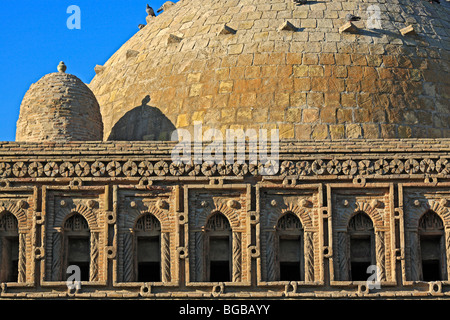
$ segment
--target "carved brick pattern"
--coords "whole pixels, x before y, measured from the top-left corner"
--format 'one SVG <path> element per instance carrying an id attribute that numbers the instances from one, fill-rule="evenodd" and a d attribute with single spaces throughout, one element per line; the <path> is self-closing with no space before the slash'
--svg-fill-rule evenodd
<path id="1" fill-rule="evenodd" d="M 446 264 L 447 274 L 445 278 L 447 280 L 449 280 L 450 278 L 450 231 L 446 231 L 445 236 L 445 240 L 446 260 Z"/>
<path id="2" fill-rule="evenodd" d="M 382 281 L 386 280 L 385 261 L 385 241 L 384 232 L 377 232 L 376 235 L 376 257 L 377 265 L 379 269 L 379 280 Z"/>
<path id="3" fill-rule="evenodd" d="M 162 260 L 161 258 L 162 264 L 162 281 L 165 282 L 170 282 L 171 277 L 170 276 L 170 234 L 166 232 L 165 232 L 161 235 L 162 256 Z"/>
<path id="4" fill-rule="evenodd" d="M 233 273 L 232 277 L 232 281 L 235 282 L 241 281 L 241 256 L 242 252 L 241 237 L 241 233 L 239 232 L 233 232 L 233 236 L 232 242 L 233 250 L 232 255 L 233 267 L 232 271 Z"/>
<path id="5" fill-rule="evenodd" d="M 194 269 L 195 281 L 203 281 L 203 265 L 204 259 L 203 261 L 204 243 L 204 233 L 202 232 L 196 232 L 195 234 L 194 232 L 195 240 L 195 254 Z"/>
<path id="6" fill-rule="evenodd" d="M 18 275 L 18 282 L 21 283 L 26 282 L 26 234 L 22 233 L 21 233 L 19 237 L 19 254 Z"/>
<path id="7" fill-rule="evenodd" d="M 54 282 L 60 280 L 61 276 L 61 263 L 62 255 L 61 257 L 62 251 L 62 236 L 61 232 L 54 232 L 52 235 L 52 263 L 51 267 L 52 273 L 51 278 Z"/>
<path id="8" fill-rule="evenodd" d="M 447 252 L 447 261 L 449 261 L 450 247 L 450 231 L 448 230 L 450 219 L 450 214 L 448 206 L 443 200 L 446 198 L 450 199 L 448 196 L 448 184 L 445 182 L 448 181 L 448 177 L 442 180 L 443 183 L 437 186 L 424 186 L 422 183 L 422 179 L 420 179 L 419 186 L 410 187 L 417 191 L 414 197 L 409 197 L 408 191 L 404 191 L 403 201 L 403 205 L 405 220 L 404 224 L 408 230 L 405 232 L 409 234 L 411 233 L 410 228 L 416 228 L 416 234 L 407 236 L 405 238 L 407 242 L 405 243 L 407 252 L 406 261 L 391 260 L 394 255 L 394 250 L 390 247 L 393 242 L 397 243 L 397 239 L 390 239 L 394 232 L 390 228 L 392 227 L 390 222 L 393 217 L 390 216 L 389 208 L 391 208 L 392 204 L 385 201 L 380 201 L 384 203 L 384 209 L 382 208 L 383 206 L 373 205 L 373 199 L 376 198 L 375 200 L 386 200 L 389 196 L 380 196 L 380 194 L 376 192 L 370 193 L 373 189 L 372 187 L 380 181 L 383 180 L 383 185 L 386 181 L 391 182 L 390 177 L 386 175 L 378 180 L 370 181 L 369 186 L 366 186 L 369 193 L 368 199 L 362 199 L 366 196 L 363 193 L 366 191 L 354 191 L 359 189 L 356 187 L 348 192 L 348 189 L 345 185 L 344 187 L 340 186 L 346 192 L 349 194 L 357 193 L 358 195 L 354 197 L 350 195 L 347 199 L 338 193 L 342 191 L 335 193 L 339 196 L 336 197 L 344 200 L 352 198 L 356 200 L 351 202 L 350 206 L 340 205 L 343 203 L 340 201 L 334 201 L 334 188 L 331 192 L 332 200 L 332 212 L 330 212 L 331 218 L 338 220 L 333 220 L 333 237 L 332 239 L 334 244 L 337 248 L 333 250 L 334 254 L 333 257 L 335 265 L 336 278 L 339 278 L 339 280 L 348 280 L 348 271 L 349 267 L 348 263 L 348 259 L 342 259 L 349 256 L 348 251 L 348 239 L 345 233 L 341 233 L 340 227 L 344 225 L 344 219 L 348 224 L 348 221 L 354 213 L 360 210 L 366 212 L 370 217 L 373 221 L 374 227 L 375 228 L 376 242 L 375 241 L 376 247 L 375 252 L 377 263 L 383 270 L 379 270 L 385 273 L 382 279 L 387 278 L 391 281 L 395 280 L 391 271 L 400 265 L 398 264 L 404 264 L 408 271 L 410 271 L 413 275 L 408 274 L 405 278 L 407 281 L 412 280 L 419 280 L 421 272 L 420 261 L 420 244 L 419 240 L 417 236 L 417 230 L 419 226 L 420 217 L 429 210 L 435 211 L 442 219 L 444 223 L 442 227 L 445 228 L 446 233 L 445 242 L 444 242 Z M 281 180 L 273 182 L 275 181 L 263 182 L 270 186 L 269 188 L 276 189 L 277 196 L 276 201 L 277 205 L 275 207 L 269 206 L 272 198 L 268 199 L 264 199 L 261 195 L 257 193 L 256 197 L 263 201 L 259 203 L 263 205 L 258 209 L 262 212 L 257 212 L 262 215 L 259 216 L 262 230 L 261 234 L 262 246 L 261 255 L 265 260 L 261 261 L 262 270 L 263 274 L 262 278 L 265 282 L 265 280 L 276 280 L 277 271 L 276 258 L 277 251 L 275 237 L 276 233 L 267 231 L 266 228 L 269 229 L 267 220 L 272 221 L 276 221 L 282 214 L 286 214 L 288 212 L 293 212 L 298 216 L 302 218 L 302 223 L 305 228 L 305 281 L 314 281 L 314 273 L 309 273 L 312 269 L 315 273 L 315 274 L 318 279 L 321 272 L 325 272 L 325 277 L 327 276 L 326 272 L 329 271 L 321 265 L 320 266 L 322 256 L 321 255 L 318 247 L 315 248 L 315 252 L 309 249 L 312 245 L 313 235 L 318 243 L 319 238 L 324 235 L 316 233 L 315 229 L 318 224 L 322 223 L 321 221 L 317 221 L 318 217 L 317 212 L 318 212 L 317 207 L 319 201 L 313 197 L 310 200 L 313 205 L 311 210 L 309 206 L 304 207 L 299 203 L 301 203 L 299 198 L 305 198 L 297 195 L 293 196 L 294 200 L 290 201 L 289 203 L 283 202 L 283 199 L 288 197 L 280 196 L 286 186 L 281 184 Z M 241 281 L 251 273 L 252 280 L 254 276 L 253 272 L 259 272 L 259 269 L 253 270 L 254 269 L 249 270 L 245 268 L 250 264 L 248 261 L 245 261 L 247 254 L 246 250 L 248 247 L 245 241 L 249 242 L 247 237 L 253 236 L 256 234 L 251 234 L 246 227 L 246 220 L 238 218 L 233 217 L 233 215 L 236 210 L 233 210 L 226 205 L 227 202 L 223 200 L 227 200 L 230 198 L 225 195 L 227 191 L 225 190 L 226 186 L 225 183 L 229 183 L 229 181 L 224 181 L 223 190 L 221 185 L 216 187 L 218 188 L 211 192 L 207 191 L 201 191 L 205 193 L 204 194 L 202 200 L 209 203 L 207 207 L 195 206 L 191 206 L 186 210 L 191 214 L 192 213 L 189 217 L 189 226 L 183 225 L 186 229 L 184 230 L 192 230 L 188 237 L 190 246 L 188 252 L 193 254 L 188 256 L 189 260 L 189 265 L 186 265 L 187 268 L 191 268 L 191 271 L 195 271 L 194 268 L 200 264 L 200 271 L 190 273 L 191 277 L 192 278 L 188 280 L 204 281 L 204 269 L 203 262 L 204 264 L 203 255 L 204 255 L 203 248 L 203 244 L 204 240 L 201 237 L 199 244 L 200 245 L 195 245 L 195 241 L 200 239 L 197 239 L 205 234 L 201 232 L 197 232 L 198 228 L 203 227 L 202 223 L 194 224 L 195 218 L 193 217 L 197 217 L 198 221 L 202 222 L 208 221 L 207 218 L 216 211 L 224 212 L 229 220 L 233 227 L 232 229 L 236 232 L 234 226 L 237 226 L 241 229 L 238 228 L 241 239 L 245 245 L 240 247 L 240 255 L 242 263 L 240 266 L 241 270 Z M 38 268 L 37 271 L 45 272 L 46 274 L 45 280 L 61 280 L 61 263 L 63 260 L 61 257 L 61 245 L 64 243 L 61 241 L 58 242 L 58 237 L 62 237 L 60 233 L 55 232 L 56 226 L 62 226 L 59 222 L 67 221 L 63 218 L 76 211 L 80 211 L 86 218 L 89 224 L 95 227 L 97 231 L 101 228 L 103 228 L 106 224 L 105 220 L 102 220 L 98 218 L 104 211 L 101 210 L 104 208 L 96 209 L 84 206 L 88 199 L 84 198 L 79 201 L 77 199 L 73 199 L 73 205 L 71 199 L 68 199 L 66 204 L 67 206 L 63 208 L 59 208 L 60 201 L 47 201 L 52 199 L 47 193 L 46 211 L 45 220 L 45 228 L 41 228 L 44 230 L 45 240 L 46 253 L 45 257 L 46 261 L 45 269 L 43 270 Z M 118 256 L 120 260 L 118 262 L 121 266 L 118 267 L 118 278 L 121 282 L 126 276 L 126 271 L 124 272 L 122 271 L 123 265 L 126 261 L 130 261 L 131 265 L 129 269 L 131 273 L 130 279 L 132 279 L 128 281 L 133 281 L 135 280 L 133 276 L 134 270 L 134 259 L 136 253 L 133 248 L 133 240 L 131 237 L 131 245 L 129 250 L 126 249 L 127 243 L 126 236 L 124 232 L 125 226 L 129 226 L 127 218 L 132 217 L 137 217 L 143 213 L 146 212 L 154 213 L 159 219 L 163 216 L 167 216 L 167 225 L 172 225 L 177 222 L 177 216 L 172 214 L 174 213 L 169 210 L 165 210 L 159 209 L 154 205 L 152 201 L 142 201 L 134 199 L 132 201 L 136 200 L 137 208 L 133 208 L 129 206 L 130 202 L 125 202 L 123 206 L 127 206 L 127 209 L 122 211 L 118 212 L 117 221 L 117 226 L 119 230 L 114 232 L 117 232 L 117 238 L 113 239 L 114 236 L 110 236 L 112 247 L 116 243 L 112 244 L 114 239 L 114 243 L 117 239 L 117 244 L 123 248 Z M 168 237 L 170 233 L 169 232 L 165 233 L 163 231 L 162 236 L 162 245 L 161 249 L 162 257 L 162 277 L 163 281 L 174 281 L 179 280 L 182 284 L 182 280 L 178 279 L 176 275 L 179 273 L 172 272 L 172 277 L 175 277 L 175 279 L 170 279 L 170 271 L 174 271 L 173 268 L 178 269 L 178 259 L 174 259 L 173 258 L 171 262 L 168 255 L 168 247 L 163 243 L 168 243 L 169 238 Z M 14 215 L 18 217 L 19 221 L 19 229 L 22 228 L 20 224 L 24 224 L 29 228 L 33 227 L 34 219 L 35 214 L 33 210 L 39 211 L 39 209 L 34 209 L 33 203 L 29 201 L 30 207 L 30 211 L 25 211 L 21 210 L 19 205 L 17 201 L 14 201 L 14 204 L 6 204 L 6 202 L 2 202 L 2 208 L 5 208 L 5 210 L 11 210 L 15 212 Z M 28 185 L 37 181 L 33 179 L 28 179 L 28 176 L 24 175 L 25 179 L 22 181 L 18 179 L 7 179 L 11 180 L 11 184 L 13 187 L 4 192 L 5 194 L 14 192 L 14 189 L 23 185 Z M 21 270 L 19 265 L 19 281 L 21 276 L 22 278 L 25 273 L 28 273 L 28 280 L 31 279 L 30 275 L 32 271 L 34 264 L 39 264 L 40 261 L 29 261 L 33 256 L 33 251 L 28 251 L 32 253 L 26 256 L 28 259 L 27 264 L 25 264 L 26 268 L 31 265 L 30 269 L 23 269 L 23 273 Z M 89 286 L 85 286 L 87 294 L 91 294 L 94 296 L 96 290 L 102 291 L 102 295 L 106 291 L 113 290 L 109 287 L 104 287 L 103 284 L 99 284 L 94 287 Z M 417 172 L 417 163 L 420 163 L 422 160 L 418 159 L 420 162 L 415 163 L 414 161 L 410 161 L 409 166 L 404 161 L 404 172 L 413 173 L 423 173 L 419 167 Z M 89 188 L 95 185 L 102 184 L 108 177 L 107 171 L 102 179 L 85 179 L 89 180 L 85 185 L 85 187 Z M 239 249 L 238 251 L 234 244 L 238 242 L 234 240 L 237 235 L 233 234 L 233 270 L 233 280 L 238 278 L 235 275 L 235 271 L 238 270 L 234 265 L 236 259 L 234 258 L 238 256 Z M 40 176 L 46 179 L 43 184 L 54 185 L 54 183 L 62 184 L 69 179 L 57 179 L 57 176 L 53 177 L 56 178 L 51 182 L 47 183 L 47 181 L 50 181 L 50 177 L 46 176 L 45 173 L 41 173 L 45 176 Z M 435 165 L 435 172 L 443 173 L 446 167 L 447 163 L 444 161 L 440 161 L 438 167 L 438 161 L 432 160 Z M 132 161 L 128 163 L 131 169 L 130 172 L 131 176 L 138 176 L 137 168 L 137 162 Z M 344 175 L 344 170 L 354 170 L 355 166 L 348 162 L 346 167 L 340 159 L 339 161 L 342 165 L 341 172 L 336 174 Z M 21 241 L 20 239 L 21 245 L 26 241 L 30 244 L 32 249 L 37 245 L 33 243 L 33 239 L 31 236 L 27 238 L 20 233 Z M 107 263 L 113 265 L 115 259 L 102 259 L 102 252 L 100 249 L 99 254 L 100 264 L 102 269 L 99 269 L 101 275 L 101 270 L 107 270 L 107 268 L 103 269 L 102 263 L 103 260 L 107 260 Z M 323 177 L 329 174 L 329 167 L 332 172 L 336 169 L 328 166 L 329 160 L 324 160 L 322 164 L 326 164 L 325 169 L 322 173 Z M 389 165 L 389 173 L 392 173 L 392 168 L 397 164 L 396 170 L 400 167 L 397 162 L 393 162 L 389 159 L 385 160 Z M 265 285 L 263 282 L 260 287 L 260 283 L 255 287 L 249 287 L 249 291 L 256 289 L 259 293 L 265 290 Z M 164 294 L 173 294 L 173 292 L 167 293 L 172 288 L 166 288 L 163 286 L 161 286 L 161 290 L 159 287 L 155 292 L 161 292 Z M 57 261 L 56 270 L 58 270 L 58 277 L 49 277 L 55 270 L 52 265 L 53 261 Z M 298 185 L 294 186 L 287 186 L 291 194 L 298 192 L 294 189 L 299 188 L 303 188 L 303 186 Z M 202 252 L 202 258 L 196 259 L 196 254 L 197 250 L 191 250 L 194 244 L 195 249 L 199 248 L 198 252 Z M 299 162 L 294 161 L 294 163 L 308 163 L 307 167 L 308 166 L 311 166 L 313 161 L 310 160 L 297 161 Z M 224 292 L 235 294 L 235 287 L 231 286 Z M 410 200 L 417 200 L 416 195 L 419 195 L 420 205 L 416 206 Z M 86 165 L 90 168 L 87 176 L 93 175 L 90 169 L 92 165 L 92 161 L 88 161 Z M 197 200 L 193 200 L 190 203 L 191 199 L 184 199 L 184 201 L 188 201 L 188 203 L 199 204 L 201 203 L 201 201 L 195 202 Z M 204 288 L 204 283 L 193 289 L 199 292 L 204 289 L 197 289 L 200 288 Z M 19 292 L 20 289 L 14 288 L 12 286 L 9 288 L 10 292 Z M 168 181 L 161 181 L 150 187 L 161 187 L 157 184 L 164 184 Z M 317 293 L 325 289 L 321 285 L 317 284 Z M 247 214 L 249 210 L 246 205 L 242 205 L 242 210 Z M 295 169 L 298 174 L 300 168 L 305 168 L 306 166 L 299 166 L 295 165 Z M 409 290 L 409 285 L 405 281 L 403 290 Z M 359 171 L 360 166 L 359 165 L 362 161 L 358 160 L 354 160 L 357 166 Z M 287 172 L 293 168 L 292 165 L 286 165 Z M 304 294 L 310 289 L 306 289 L 304 292 L 301 288 L 298 293 Z M 312 261 L 314 261 L 315 269 L 309 268 Z M 391 293 L 398 288 L 388 288 L 387 290 Z M 61 165 L 59 165 L 59 173 L 57 174 L 62 174 L 61 167 L 64 162 L 61 162 Z M 333 178 L 325 178 L 329 180 L 324 180 L 316 179 L 319 181 L 327 181 L 323 184 L 325 184 Z M 161 198 L 161 193 L 155 193 L 155 198 Z M 30 165 L 25 173 L 31 176 L 30 171 Z M 342 291 L 349 292 L 351 287 L 347 287 Z M 85 190 L 76 190 L 75 192 L 82 194 Z M 177 241 L 171 241 L 172 248 L 174 247 Z M 373 160 L 367 160 L 373 167 L 374 163 Z M 106 164 L 110 163 L 102 157 L 102 161 Z M 170 199 L 168 202 L 172 209 L 173 203 Z M 161 226 L 165 225 L 164 219 L 161 219 Z M 229 174 L 233 175 L 231 167 L 229 167 Z M 338 295 L 342 293 L 334 292 L 330 295 Z M 127 220 L 125 224 L 120 224 L 123 219 Z M 150 188 L 145 190 L 146 193 L 151 193 Z M 418 179 L 412 179 L 412 182 L 409 184 L 413 184 Z M 165 199 L 169 199 L 171 197 L 164 194 Z M 319 172 L 318 170 L 323 168 L 318 166 L 315 171 Z M 238 199 L 238 197 L 235 194 L 233 195 L 233 199 Z M 109 181 L 113 181 L 111 184 L 118 184 L 113 180 L 107 180 Z M 411 290 L 415 290 L 413 294 L 417 293 L 416 287 Z M 9 162 L 9 167 L 10 169 L 13 162 Z M 123 171 L 122 171 L 119 176 L 125 175 Z M 119 197 L 118 201 L 120 204 L 122 198 Z M 35 171 L 31 170 L 32 173 L 39 172 L 39 170 Z M 166 270 L 166 265 L 172 268 Z M 331 165 L 337 166 L 336 161 Z M 141 186 L 135 186 L 138 188 L 145 189 Z M 25 289 L 28 291 L 34 290 L 34 288 L 30 289 Z M 336 249 L 342 247 L 345 249 L 339 250 Z M 373 188 L 378 188 L 381 186 L 377 185 Z M 325 190 L 324 193 L 328 195 L 328 191 Z M 448 263 L 447 265 L 447 270 L 450 270 Z M 198 175 L 202 175 L 201 171 L 199 171 Z M 212 193 L 216 194 L 212 197 L 210 197 Z M 272 290 L 270 294 L 272 294 L 272 292 L 276 292 L 276 290 Z M 134 173 L 133 168 L 136 168 L 136 172 Z M 263 189 L 268 187 L 264 184 Z M 310 221 L 310 223 L 303 223 L 306 221 Z M 149 175 L 156 175 L 153 172 Z M 340 182 L 334 181 L 337 185 Z M 409 185 L 408 187 L 404 187 L 404 189 L 410 188 Z M 71 193 L 70 192 L 66 190 L 63 192 Z M 133 292 L 133 289 L 130 289 L 129 292 Z M 76 162 L 72 162 L 72 165 L 76 164 Z M 136 167 L 135 167 L 130 163 L 134 163 Z M 248 183 L 245 179 L 243 183 Z M 119 217 L 121 213 L 124 217 Z M 133 235 L 128 233 L 128 237 Z M 395 185 L 396 181 L 392 180 L 394 184 Z M 245 254 L 241 253 L 244 249 Z M 126 256 L 127 252 L 131 255 Z M 415 268 L 416 269 L 411 271 L 411 268 Z M 64 196 L 67 198 L 70 198 L 70 196 Z M 175 233 L 175 230 L 169 231 Z M 377 156 L 377 159 L 381 157 L 382 156 Z M 190 208 L 192 207 L 193 209 L 191 212 Z M 342 225 L 340 218 L 342 217 Z M 240 224 L 236 222 L 240 220 Z M 314 230 L 314 232 L 310 232 L 310 230 Z M 22 246 L 20 250 L 24 250 Z M 47 291 L 54 290 L 52 288 Z M 401 181 L 406 181 L 404 180 L 403 177 Z M 309 253 L 313 254 L 310 257 Z M 60 289 L 55 289 L 56 292 Z M 165 188 L 170 189 L 169 186 Z M 274 218 L 272 220 L 272 213 Z M 181 269 L 180 273 L 184 271 Z M 118 291 L 123 289 L 119 288 Z M 428 164 L 431 161 L 427 161 Z M 42 164 L 46 164 L 43 161 Z M 8 167 L 5 164 L 4 167 Z M 186 173 L 182 174 L 186 176 Z M 254 182 L 250 182 L 251 185 Z M 168 194 L 171 191 L 167 191 Z M 138 199 L 138 196 L 134 197 Z M 220 201 L 216 201 L 217 198 Z M 112 208 L 108 209 L 112 211 Z M 101 237 L 96 239 L 102 239 Z M 412 265 L 410 261 L 413 261 Z M 55 286 L 61 286 L 59 284 Z M 346 287 L 343 284 L 342 287 Z M 28 292 L 24 293 L 28 295 Z M 184 294 L 186 292 L 180 292 Z M 253 210 L 258 210 L 256 209 L 250 209 Z M 131 287 L 134 286 L 130 284 Z M 410 286 L 415 286 L 415 284 Z M 75 175 L 75 172 L 72 174 Z M 132 180 L 130 179 L 125 181 Z M 244 284 L 247 285 L 247 282 Z M 316 291 L 316 288 L 313 289 Z M 180 290 L 178 293 L 183 290 Z M 166 173 L 169 175 L 170 173 Z M 198 184 L 196 187 L 198 188 Z M 122 206 L 122 204 L 118 205 Z M 173 238 L 172 240 L 177 238 Z M 20 265 L 22 265 L 21 261 Z"/>
<path id="9" fill-rule="evenodd" d="M 7 213 L 9 214 L 3 214 L 0 219 L 0 231 L 10 231 L 17 232 L 18 230 L 18 222 L 16 218 L 15 218 L 13 214 Z"/>
<path id="10" fill-rule="evenodd" d="M 339 232 L 338 235 L 338 260 L 339 280 L 342 280 L 340 281 L 348 280 L 349 274 L 349 245 L 348 236 L 346 232 Z"/>
<path id="11" fill-rule="evenodd" d="M 314 254 L 313 239 L 314 233 L 312 232 L 305 232 L 305 238 L 304 236 L 305 246 L 305 281 L 310 282 L 314 281 Z"/>
<path id="12" fill-rule="evenodd" d="M 123 259 L 123 281 L 125 282 L 129 282 L 134 280 L 134 251 L 133 234 L 130 232 L 128 232 L 123 234 L 123 250 L 124 254 Z"/>
<path id="13" fill-rule="evenodd" d="M 266 257 L 267 256 L 266 264 L 267 270 L 267 280 L 270 281 L 275 281 L 277 278 L 276 254 L 275 247 L 276 235 L 275 231 L 270 231 L 272 232 L 267 232 Z"/>
<path id="14" fill-rule="evenodd" d="M 410 232 L 409 235 L 409 240 L 410 266 L 411 280 L 416 281 L 418 281 L 422 272 L 421 269 L 420 256 L 419 251 L 420 253 L 420 246 L 419 237 L 417 232 Z"/>
<path id="15" fill-rule="evenodd" d="M 98 266 L 99 250 L 99 246 L 98 233 L 94 232 L 91 233 L 90 255 L 90 281 L 97 281 L 98 279 Z"/>
<path id="16" fill-rule="evenodd" d="M 107 163 L 100 161 L 81 161 L 77 163 L 66 161 L 59 162 L 51 161 L 44 164 L 37 162 L 26 162 L 20 161 L 12 163 L 12 171 L 10 163 L 0 163 L 0 177 L 15 177 L 19 178 L 30 177 L 69 177 L 73 176 L 84 177 L 126 177 L 135 176 L 139 177 L 160 176 L 187 176 L 191 175 L 216 176 L 246 176 L 255 175 L 255 170 L 260 164 L 236 163 L 232 165 L 218 164 L 218 165 L 207 162 L 200 164 L 185 164 L 168 161 L 128 161 L 111 161 Z M 414 174 L 418 173 L 423 174 L 448 174 L 450 170 L 450 161 L 443 159 L 434 160 L 429 158 L 419 160 L 410 159 L 391 158 L 393 159 L 363 160 L 355 161 L 351 159 L 323 159 L 294 161 L 283 161 L 276 175 L 299 175 L 303 176 L 312 175 L 360 175 L 364 176 L 374 174 L 383 175 Z"/>

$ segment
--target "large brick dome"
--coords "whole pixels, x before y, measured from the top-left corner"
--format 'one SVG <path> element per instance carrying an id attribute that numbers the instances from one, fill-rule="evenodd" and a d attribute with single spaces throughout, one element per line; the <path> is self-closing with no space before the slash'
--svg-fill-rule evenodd
<path id="1" fill-rule="evenodd" d="M 79 78 L 73 75 L 60 72 L 47 74 L 36 83 L 32 84 L 23 99 L 20 109 L 20 114 L 17 124 L 16 137 L 16 141 L 25 142 L 64 141 L 101 141 L 103 134 L 103 125 L 99 106 L 94 94 Z"/>
<path id="2" fill-rule="evenodd" d="M 305 4 L 298 4 L 290 0 L 183 0 L 168 8 L 157 17 L 147 19 L 149 23 L 120 48 L 104 65 L 96 68 L 97 73 L 90 85 L 99 102 L 103 118 L 105 140 L 168 140 L 174 127 L 192 129 L 195 121 L 202 121 L 204 127 L 222 130 L 229 128 L 279 128 L 281 139 L 311 140 L 369 138 L 450 137 L 450 37 L 450 3 L 441 0 L 441 4 L 420 0 L 370 1 L 309 1 Z M 354 23 L 357 31 L 347 32 L 339 29 L 347 22 L 345 18 L 348 13 L 360 16 L 361 20 Z M 411 25 L 416 34 L 402 34 L 400 30 Z M 380 19 L 374 20 L 378 11 Z"/>

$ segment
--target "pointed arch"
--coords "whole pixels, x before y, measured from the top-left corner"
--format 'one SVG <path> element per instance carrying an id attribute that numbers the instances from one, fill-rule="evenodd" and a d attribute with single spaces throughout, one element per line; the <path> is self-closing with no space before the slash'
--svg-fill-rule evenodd
<path id="1" fill-rule="evenodd" d="M 161 224 L 159 219 L 153 214 L 149 212 L 144 212 L 135 219 L 135 222 L 133 226 L 133 230 L 135 230 L 135 232 L 143 232 L 160 231 L 161 229 Z"/>
<path id="2" fill-rule="evenodd" d="M 15 215 L 14 215 L 9 211 L 3 211 L 1 212 L 0 213 L 0 231 L 9 232 L 18 232 L 19 229 L 18 224 L 18 220 Z"/>
<path id="3" fill-rule="evenodd" d="M 384 227 L 383 218 L 378 210 L 368 203 L 364 202 L 358 201 L 353 208 L 349 208 L 341 211 L 341 213 L 338 218 L 338 221 L 336 227 L 342 230 L 347 229 L 348 224 L 351 219 L 360 212 L 364 212 L 372 221 L 375 232 Z"/>
<path id="4" fill-rule="evenodd" d="M 347 229 L 349 233 L 354 232 L 368 232 L 373 230 L 374 228 L 374 224 L 372 218 L 364 211 L 355 211 L 350 217 L 347 224 Z"/>
<path id="5" fill-rule="evenodd" d="M 145 212 L 138 216 L 133 226 L 134 238 L 134 266 L 135 281 L 144 282 L 160 282 L 162 279 L 162 258 L 161 254 L 162 250 L 162 243 L 161 222 L 153 213 Z"/>
<path id="6" fill-rule="evenodd" d="M 275 238 L 278 253 L 276 271 L 278 280 L 285 281 L 301 281 L 305 279 L 305 264 L 304 231 L 300 218 L 296 214 L 291 211 L 287 211 L 277 220 L 276 229 L 277 237 Z"/>
<path id="7" fill-rule="evenodd" d="M 78 205 L 68 207 L 60 208 L 60 210 L 57 210 L 54 220 L 54 227 L 63 227 L 65 222 L 67 218 L 75 214 L 79 214 L 85 218 L 88 224 L 90 230 L 95 230 L 98 226 L 97 219 L 95 213 L 88 207 L 79 203 Z"/>
<path id="8" fill-rule="evenodd" d="M 429 211 L 431 211 L 435 213 L 441 218 L 445 228 L 450 228 L 450 208 L 443 206 L 440 201 L 433 199 L 429 199 L 425 202 L 422 202 L 422 206 L 408 206 L 409 218 L 407 222 L 407 226 L 412 229 L 417 230 L 419 226 L 419 221 L 423 215 Z"/>
<path id="9" fill-rule="evenodd" d="M 428 281 L 447 280 L 447 264 L 446 235 L 442 218 L 438 214 L 432 210 L 428 210 L 418 219 L 418 244 L 420 256 L 420 265 L 419 267 L 421 280 Z"/>
<path id="10" fill-rule="evenodd" d="M 63 224 L 64 231 L 75 231 L 90 232 L 90 230 L 88 222 L 84 217 L 84 216 L 79 213 L 75 211 L 74 211 L 67 215 L 66 217 Z"/>
<path id="11" fill-rule="evenodd" d="M 28 228 L 27 223 L 27 219 L 25 210 L 12 203 L 8 203 L 10 204 L 0 206 L 0 215 L 5 212 L 8 212 L 15 216 L 16 220 L 17 218 L 18 226 L 19 230 L 27 229 Z"/>
<path id="12" fill-rule="evenodd" d="M 377 260 L 375 249 L 375 240 L 374 224 L 372 219 L 365 211 L 358 211 L 352 215 L 347 224 L 348 244 L 347 243 L 349 256 L 348 254 L 349 263 L 348 261 L 350 279 L 354 281 L 363 281 L 368 279 L 367 268 L 371 265 L 376 264 Z M 384 255 L 384 249 L 383 251 L 383 257 Z"/>
<path id="13" fill-rule="evenodd" d="M 231 230 L 231 224 L 228 218 L 220 211 L 214 211 L 206 218 L 205 229 L 207 231 L 220 231 Z"/>
<path id="14" fill-rule="evenodd" d="M 232 273 L 236 268 L 234 267 L 235 263 L 233 255 L 235 245 L 237 241 L 233 236 L 232 228 L 229 219 L 221 212 L 216 210 L 209 215 L 204 226 L 205 234 L 205 242 L 203 246 L 205 250 L 204 254 L 205 258 L 206 276 L 207 280 L 215 282 L 218 281 L 225 282 L 232 281 Z M 239 263 L 239 271 L 240 269 L 240 261 Z"/>
<path id="15" fill-rule="evenodd" d="M 5 210 L 0 213 L 0 282 L 23 282 L 25 276 L 20 274 L 24 272 L 22 264 L 24 263 L 20 248 L 24 245 L 23 240 L 19 235 L 19 231 L 18 220 L 15 215 L 10 212 Z"/>
<path id="16" fill-rule="evenodd" d="M 119 224 L 122 227 L 126 229 L 133 229 L 138 219 L 146 214 L 150 214 L 154 216 L 159 222 L 161 226 L 161 232 L 167 232 L 170 228 L 170 223 L 169 216 L 167 210 L 162 210 L 158 208 L 153 204 L 150 204 L 146 207 L 141 207 L 133 208 L 127 211 L 127 214 L 119 215 L 120 219 Z"/>
<path id="17" fill-rule="evenodd" d="M 240 226 L 239 215 L 238 211 L 231 208 L 224 202 L 218 202 L 214 201 L 214 207 L 210 211 L 206 210 L 199 210 L 197 218 L 197 226 L 201 227 L 205 226 L 209 218 L 216 213 L 220 213 L 224 215 L 227 219 L 232 229 L 238 228 Z"/>
<path id="18" fill-rule="evenodd" d="M 295 204 L 290 203 L 286 203 L 286 207 L 280 208 L 276 207 L 269 211 L 270 212 L 267 217 L 267 226 L 270 228 L 275 228 L 280 218 L 285 215 L 290 213 L 296 216 L 299 220 L 301 224 L 304 229 L 308 229 L 313 228 L 313 224 L 311 216 L 312 216 L 311 209 L 301 207 Z"/>
<path id="19" fill-rule="evenodd" d="M 428 210 L 422 214 L 418 220 L 418 226 L 419 232 L 425 233 L 428 232 L 434 232 L 440 230 L 444 230 L 444 222 L 442 218 L 433 210 Z"/>
<path id="20" fill-rule="evenodd" d="M 96 235 L 91 234 L 89 223 L 85 217 L 80 213 L 76 211 L 71 211 L 65 218 L 62 225 L 63 244 L 62 245 L 62 258 L 61 265 L 63 266 L 63 270 L 67 270 L 67 267 L 71 265 L 76 265 L 80 268 L 81 278 L 82 281 L 92 281 L 94 277 L 92 270 L 97 269 L 93 265 L 97 263 L 93 258 L 92 255 L 94 251 L 98 250 L 93 244 L 93 239 Z"/>
<path id="21" fill-rule="evenodd" d="M 283 231 L 298 230 L 303 230 L 303 224 L 302 224 L 300 219 L 296 214 L 291 211 L 285 211 L 279 218 L 276 224 L 277 230 Z"/>

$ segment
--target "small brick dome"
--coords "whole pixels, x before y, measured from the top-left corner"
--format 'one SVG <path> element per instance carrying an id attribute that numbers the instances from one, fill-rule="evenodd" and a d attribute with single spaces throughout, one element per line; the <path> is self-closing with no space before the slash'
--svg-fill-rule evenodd
<path id="1" fill-rule="evenodd" d="M 95 96 L 89 88 L 80 79 L 73 75 L 64 73 L 64 68 L 57 67 L 61 72 L 47 74 L 36 83 L 31 85 L 24 97 L 20 109 L 20 114 L 17 124 L 16 137 L 16 141 L 27 142 L 58 141 L 101 141 L 103 134 L 103 125 L 99 105 Z"/>

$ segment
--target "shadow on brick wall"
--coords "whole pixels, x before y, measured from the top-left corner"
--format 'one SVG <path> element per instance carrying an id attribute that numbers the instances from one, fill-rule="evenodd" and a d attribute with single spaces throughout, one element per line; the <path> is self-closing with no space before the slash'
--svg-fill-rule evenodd
<path id="1" fill-rule="evenodd" d="M 148 94 L 142 101 L 142 105 L 134 108 L 126 113 L 113 127 L 107 141 L 141 141 L 145 140 L 152 141 L 167 141 L 171 140 L 171 134 L 176 128 L 172 122 L 157 108 L 147 105 L 150 101 L 150 97 Z"/>

